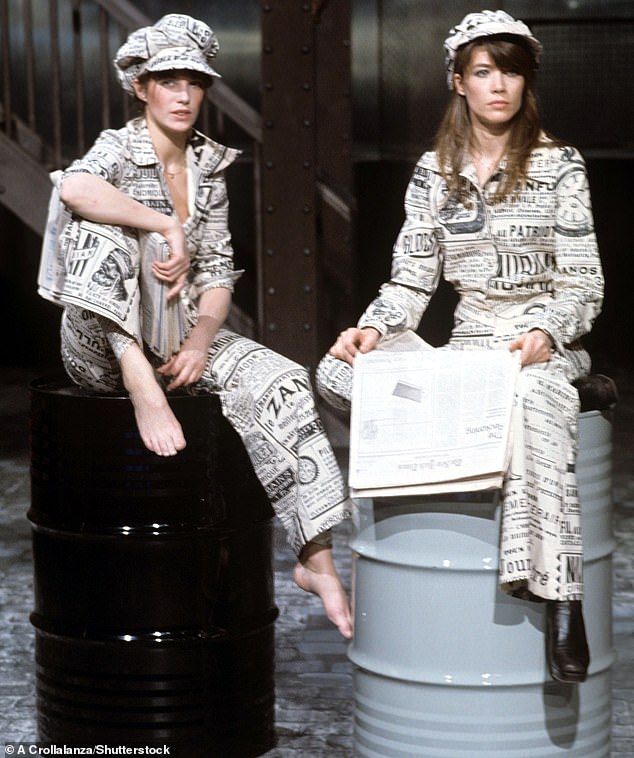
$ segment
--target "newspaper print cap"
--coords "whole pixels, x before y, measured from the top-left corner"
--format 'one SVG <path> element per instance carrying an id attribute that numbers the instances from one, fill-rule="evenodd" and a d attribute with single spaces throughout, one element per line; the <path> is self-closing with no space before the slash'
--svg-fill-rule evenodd
<path id="1" fill-rule="evenodd" d="M 495 11 L 484 10 L 482 11 L 468 14 L 459 24 L 453 27 L 444 43 L 448 88 L 453 90 L 453 78 L 456 53 L 460 47 L 478 38 L 487 36 L 504 34 L 517 36 L 526 40 L 533 54 L 537 66 L 542 50 L 542 45 L 532 34 L 528 26 L 521 21 L 516 20 L 507 13 L 501 10 Z"/>
<path id="2" fill-rule="evenodd" d="M 118 78 L 124 90 L 130 93 L 134 93 L 132 82 L 144 73 L 172 70 L 183 70 L 199 72 L 211 77 L 221 77 L 211 66 L 210 61 L 218 54 L 219 44 L 215 34 L 208 25 L 187 15 L 179 14 L 169 14 L 164 16 L 152 26 L 144 27 L 131 33 L 126 41 L 118 50 L 113 61 Z"/>

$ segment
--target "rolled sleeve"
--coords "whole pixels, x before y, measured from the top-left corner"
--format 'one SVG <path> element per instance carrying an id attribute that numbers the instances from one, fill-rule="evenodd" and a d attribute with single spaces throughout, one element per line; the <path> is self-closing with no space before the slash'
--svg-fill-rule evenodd
<path id="1" fill-rule="evenodd" d="M 190 296 L 194 299 L 199 298 L 202 293 L 213 288 L 222 287 L 233 291 L 235 282 L 243 272 L 234 270 L 234 253 L 228 228 L 228 213 L 229 205 L 225 179 L 223 172 L 210 177 L 204 182 L 202 191 L 205 195 L 204 204 L 204 221 L 188 236 L 192 258 L 190 289 Z"/>

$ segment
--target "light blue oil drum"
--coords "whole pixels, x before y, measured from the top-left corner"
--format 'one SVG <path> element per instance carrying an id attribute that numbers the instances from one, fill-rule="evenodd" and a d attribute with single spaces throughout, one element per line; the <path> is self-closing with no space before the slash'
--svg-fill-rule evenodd
<path id="1" fill-rule="evenodd" d="M 354 665 L 354 755 L 370 758 L 535 758 L 610 757 L 611 692 L 610 669 L 614 659 L 611 623 L 611 558 L 614 547 L 611 525 L 611 422 L 598 411 L 588 411 L 579 417 L 578 485 L 582 506 L 585 549 L 585 587 L 584 614 L 592 659 L 587 680 L 579 685 L 552 681 L 545 660 L 545 606 L 505 596 L 499 589 L 497 572 L 500 508 L 493 496 L 472 496 L 468 499 L 397 498 L 357 501 L 359 520 L 353 542 L 355 635 L 348 654 Z"/>

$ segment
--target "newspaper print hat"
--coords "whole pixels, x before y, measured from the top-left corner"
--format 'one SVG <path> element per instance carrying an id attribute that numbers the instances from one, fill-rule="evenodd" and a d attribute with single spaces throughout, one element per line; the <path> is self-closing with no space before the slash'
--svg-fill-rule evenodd
<path id="1" fill-rule="evenodd" d="M 118 78 L 124 90 L 130 93 L 134 93 L 132 82 L 144 73 L 172 70 L 195 71 L 211 77 L 221 77 L 211 66 L 210 61 L 218 54 L 219 44 L 215 34 L 208 25 L 187 15 L 179 14 L 169 14 L 164 16 L 152 26 L 144 27 L 131 33 L 126 41 L 118 50 L 113 61 Z"/>
<path id="2" fill-rule="evenodd" d="M 453 27 L 444 43 L 448 89 L 453 89 L 454 64 L 457 51 L 462 46 L 478 38 L 487 36 L 504 34 L 517 36 L 526 40 L 533 54 L 537 66 L 542 50 L 542 45 L 532 34 L 528 26 L 521 21 L 516 20 L 507 13 L 501 10 L 495 11 L 485 10 L 468 14 L 459 24 Z"/>

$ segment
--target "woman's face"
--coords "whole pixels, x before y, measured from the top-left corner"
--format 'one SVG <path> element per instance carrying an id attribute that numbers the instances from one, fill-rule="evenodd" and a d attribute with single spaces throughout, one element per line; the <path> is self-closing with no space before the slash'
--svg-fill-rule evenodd
<path id="1" fill-rule="evenodd" d="M 498 68 L 490 54 L 484 47 L 475 47 L 463 75 L 454 74 L 454 85 L 458 94 L 465 97 L 472 121 L 478 123 L 493 132 L 503 132 L 521 108 L 525 82 L 524 76 L 511 70 L 505 72 Z"/>
<path id="2" fill-rule="evenodd" d="M 196 121 L 205 95 L 206 88 L 204 79 L 194 72 L 177 71 L 151 77 L 141 85 L 137 80 L 134 84 L 137 97 L 145 103 L 145 113 L 148 124 L 152 124 L 167 132 L 188 134 Z"/>

